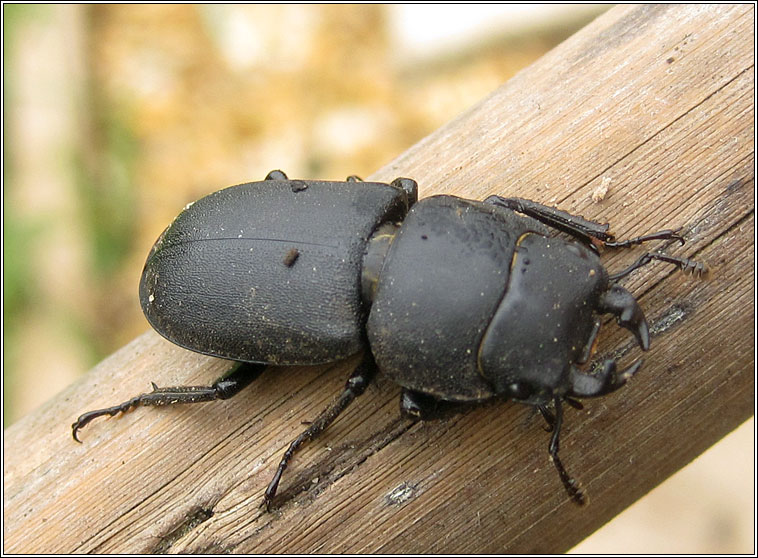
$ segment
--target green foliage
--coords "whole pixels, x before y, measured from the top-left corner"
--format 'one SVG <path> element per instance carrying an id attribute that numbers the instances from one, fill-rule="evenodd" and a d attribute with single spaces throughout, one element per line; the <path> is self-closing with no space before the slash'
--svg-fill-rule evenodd
<path id="1" fill-rule="evenodd" d="M 103 137 L 103 145 L 97 147 L 97 162 L 94 169 L 88 169 L 80 163 L 74 163 L 84 221 L 88 228 L 87 238 L 91 240 L 91 264 L 95 280 L 105 280 L 118 269 L 128 255 L 135 232 L 135 204 L 133 184 L 134 165 L 137 154 L 137 144 L 125 114 L 107 109 L 96 126 Z"/>

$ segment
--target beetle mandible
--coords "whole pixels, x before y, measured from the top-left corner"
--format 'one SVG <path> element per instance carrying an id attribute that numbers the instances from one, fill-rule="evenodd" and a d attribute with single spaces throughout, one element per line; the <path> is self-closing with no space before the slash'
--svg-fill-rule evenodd
<path id="1" fill-rule="evenodd" d="M 304 365 L 336 361 L 363 352 L 362 359 L 339 396 L 287 448 L 261 503 L 269 510 L 283 472 L 298 448 L 321 433 L 365 389 L 378 369 L 402 387 L 401 410 L 408 418 L 423 419 L 434 416 L 437 405 L 503 398 L 535 406 L 546 420 L 551 435 L 548 450 L 570 499 L 580 505 L 587 497 L 558 457 L 564 403 L 581 409 L 580 399 L 602 396 L 617 390 L 640 369 L 640 359 L 622 371 L 611 358 L 591 372 L 579 368 L 591 358 L 603 313 L 615 316 L 619 325 L 631 331 L 644 352 L 650 348 L 650 333 L 644 314 L 633 296 L 617 280 L 654 260 L 671 263 L 687 273 L 705 274 L 703 263 L 649 251 L 624 270 L 610 275 L 601 264 L 598 247 L 623 248 L 654 240 L 685 240 L 674 230 L 664 230 L 617 242 L 604 225 L 526 199 L 491 196 L 480 202 L 441 194 L 418 201 L 416 181 L 401 177 L 390 183 L 364 182 L 354 176 L 343 182 L 291 180 L 281 171 L 271 171 L 264 180 L 219 190 L 186 207 L 159 237 L 148 256 L 140 282 L 140 302 L 150 324 L 165 338 L 192 351 L 236 361 L 234 368 L 210 386 L 157 387 L 116 406 L 85 413 L 72 425 L 74 440 L 79 430 L 96 417 L 122 413 L 138 406 L 201 402 L 232 397 L 255 379 L 267 365 Z"/>

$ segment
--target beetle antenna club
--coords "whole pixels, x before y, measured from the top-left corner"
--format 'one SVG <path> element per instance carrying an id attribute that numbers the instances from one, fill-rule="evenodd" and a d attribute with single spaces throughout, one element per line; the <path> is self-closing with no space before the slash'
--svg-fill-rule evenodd
<path id="1" fill-rule="evenodd" d="M 621 371 L 613 359 L 604 360 L 593 373 L 584 370 L 594 352 L 603 314 L 610 314 L 634 335 L 642 352 L 650 349 L 650 331 L 643 312 L 633 295 L 616 282 L 653 261 L 668 263 L 696 276 L 706 274 L 704 263 L 649 251 L 625 270 L 609 275 L 602 263 L 598 247 L 627 248 L 655 240 L 685 240 L 669 228 L 618 242 L 605 225 L 525 199 L 493 196 L 481 201 L 441 195 L 419 200 L 415 180 L 401 177 L 390 183 L 365 182 L 353 176 L 342 182 L 291 179 L 277 169 L 261 180 L 216 191 L 187 207 L 162 234 L 148 256 L 140 283 L 140 301 L 147 319 L 157 332 L 183 348 L 237 362 L 230 372 L 209 386 L 156 387 L 119 405 L 82 414 L 72 426 L 73 437 L 96 417 L 118 415 L 138 407 L 202 402 L 233 397 L 271 365 L 284 367 L 335 362 L 363 352 L 363 358 L 338 397 L 286 448 L 261 503 L 267 511 L 272 506 L 284 472 L 302 445 L 318 437 L 364 390 L 379 370 L 402 387 L 401 413 L 417 421 L 436 417 L 440 408 L 506 398 L 538 408 L 552 433 L 547 450 L 569 498 L 581 506 L 588 498 L 558 457 L 564 403 L 581 409 L 581 399 L 605 396 L 622 387 L 641 367 L 641 359 Z"/>

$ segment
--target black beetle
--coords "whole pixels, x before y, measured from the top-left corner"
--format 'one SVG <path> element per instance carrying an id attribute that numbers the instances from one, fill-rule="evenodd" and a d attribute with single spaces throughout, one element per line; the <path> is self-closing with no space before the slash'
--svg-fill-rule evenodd
<path id="1" fill-rule="evenodd" d="M 282 171 L 271 171 L 264 181 L 224 188 L 186 207 L 155 243 L 147 259 L 140 283 L 140 301 L 148 321 L 162 336 L 187 349 L 238 362 L 234 369 L 211 385 L 158 388 L 116 406 L 85 413 L 72 425 L 74 435 L 95 417 L 121 413 L 138 406 L 198 402 L 230 398 L 255 379 L 267 365 L 301 365 L 338 361 L 363 351 L 363 359 L 349 379 L 343 392 L 287 449 L 262 501 L 268 510 L 288 461 L 303 443 L 318 436 L 366 387 L 378 368 L 402 387 L 401 408 L 405 415 L 420 419 L 435 416 L 438 405 L 481 401 L 499 397 L 537 406 L 552 432 L 548 452 L 572 501 L 583 505 L 586 496 L 558 459 L 563 402 L 581 409 L 578 399 L 605 395 L 621 387 L 640 367 L 641 361 L 620 372 L 611 358 L 589 373 L 578 368 L 592 356 L 602 313 L 610 313 L 633 334 L 643 351 L 650 347 L 648 324 L 634 297 L 616 281 L 653 260 L 668 262 L 690 273 L 705 274 L 704 264 L 649 251 L 624 271 L 609 275 L 601 263 L 597 246 L 623 248 L 658 239 L 685 240 L 674 231 L 666 230 L 616 242 L 608 227 L 528 200 L 490 196 L 482 202 L 444 195 L 417 200 L 417 182 L 401 177 L 389 184 L 363 181 L 354 176 L 343 182 L 289 180 Z M 571 238 L 553 235 L 558 230 Z"/>

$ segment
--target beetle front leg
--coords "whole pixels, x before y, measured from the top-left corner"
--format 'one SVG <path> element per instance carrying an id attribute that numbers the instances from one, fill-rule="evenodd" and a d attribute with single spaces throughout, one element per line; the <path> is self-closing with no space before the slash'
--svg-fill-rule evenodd
<path id="1" fill-rule="evenodd" d="M 77 438 L 78 431 L 94 419 L 101 416 L 112 416 L 129 411 L 139 406 L 159 406 L 175 404 L 204 402 L 219 399 L 227 399 L 237 394 L 259 376 L 266 367 L 266 364 L 252 363 L 239 363 L 233 369 L 209 386 L 180 386 L 160 388 L 153 383 L 153 391 L 136 396 L 123 403 L 115 406 L 88 412 L 81 415 L 72 426 L 72 436 L 78 442 L 82 442 Z"/>
<path id="2" fill-rule="evenodd" d="M 283 473 L 287 467 L 289 462 L 300 447 L 306 442 L 314 439 L 327 429 L 330 424 L 339 416 L 356 397 L 362 394 L 376 373 L 376 365 L 370 349 L 366 348 L 362 362 L 352 373 L 339 397 L 316 418 L 305 431 L 300 434 L 289 446 L 281 460 L 275 474 L 267 488 L 261 505 L 266 511 L 270 511 L 270 505 L 276 493 Z"/>
<path id="3" fill-rule="evenodd" d="M 591 221 L 579 216 L 526 199 L 518 198 L 509 198 L 493 195 L 485 199 L 485 203 L 512 210 L 528 216 L 546 225 L 576 237 L 592 245 L 597 244 L 611 248 L 626 248 L 654 240 L 678 240 L 681 244 L 685 243 L 684 239 L 677 231 L 668 229 L 646 234 L 626 240 L 616 241 L 614 235 L 609 232 L 609 224 Z M 681 258 L 663 257 L 658 259 L 678 264 L 683 268 L 691 261 Z M 696 266 L 702 266 L 702 264 L 691 263 Z"/>
<path id="4" fill-rule="evenodd" d="M 596 239 L 602 243 L 615 240 L 613 235 L 608 232 L 609 224 L 596 222 L 587 220 L 582 217 L 526 199 L 518 198 L 509 198 L 493 195 L 485 198 L 484 203 L 501 207 L 524 214 L 546 225 L 576 237 L 590 244 Z"/>

